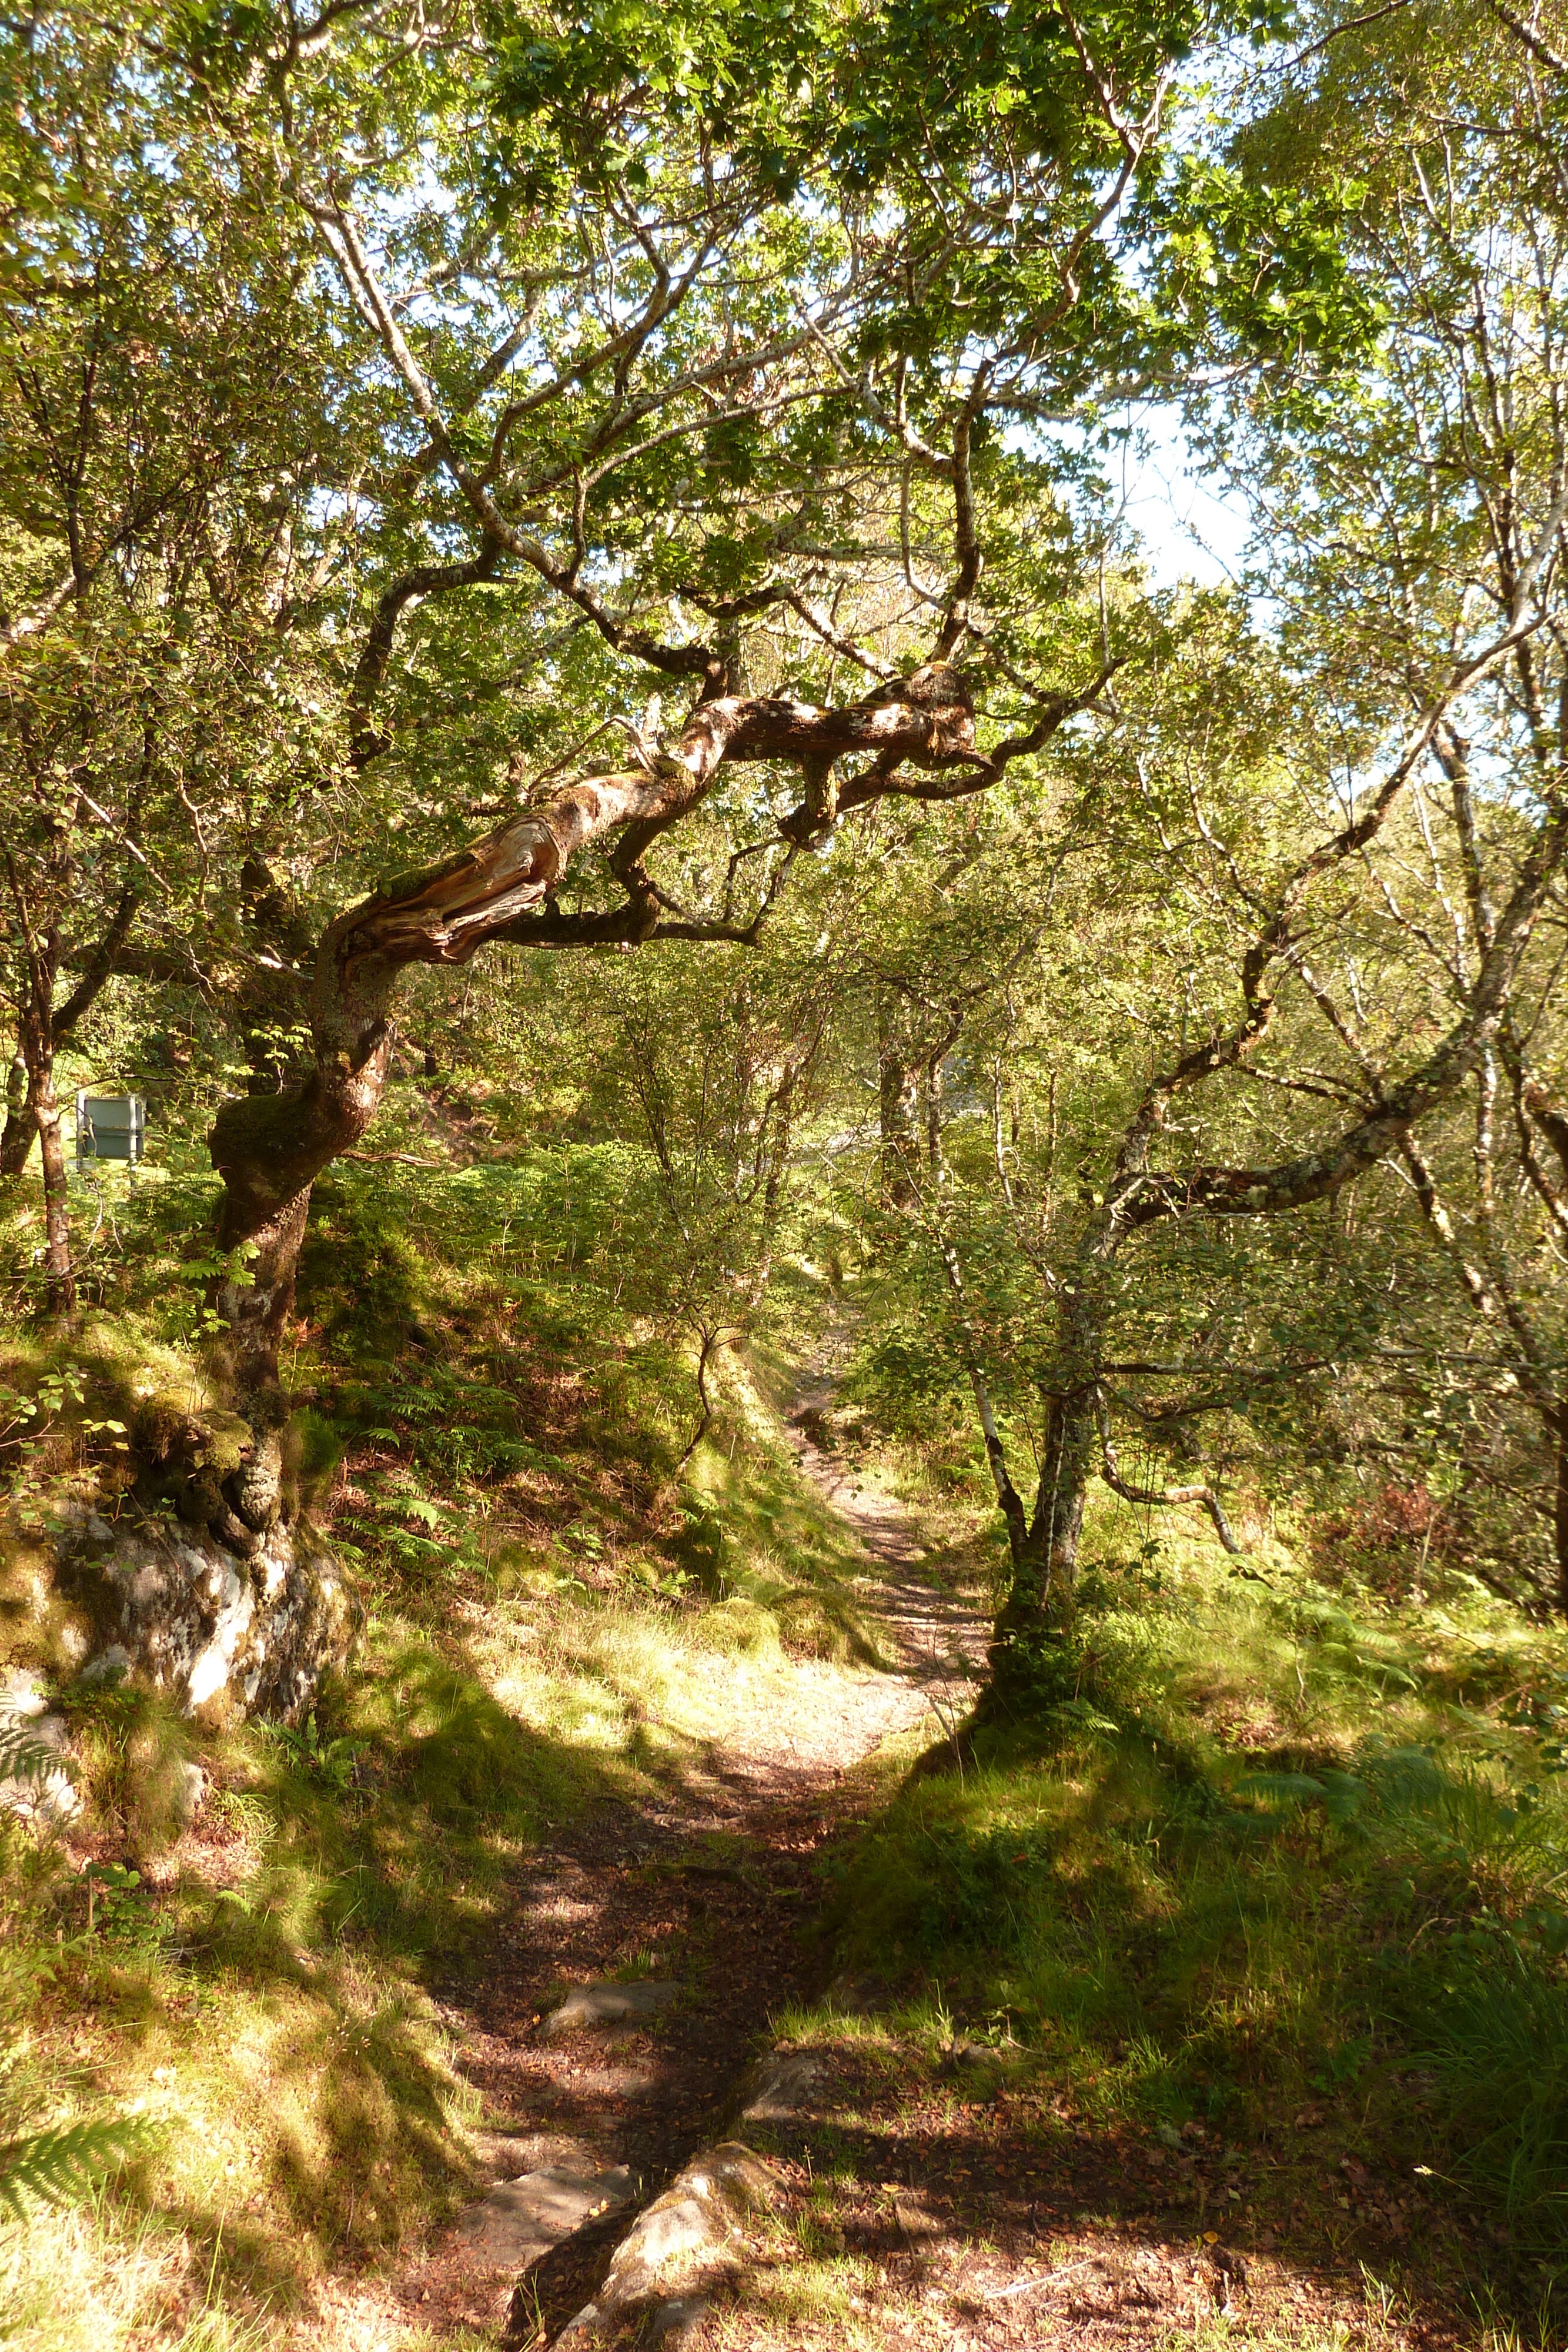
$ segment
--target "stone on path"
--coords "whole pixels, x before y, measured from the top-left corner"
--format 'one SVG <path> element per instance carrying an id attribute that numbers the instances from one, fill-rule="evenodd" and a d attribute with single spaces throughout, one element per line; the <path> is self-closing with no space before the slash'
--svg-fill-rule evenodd
<path id="1" fill-rule="evenodd" d="M 576 2033 L 638 2024 L 670 2009 L 678 1998 L 679 1985 L 670 1981 L 643 1980 L 625 1983 L 604 1981 L 576 1987 L 543 2021 L 538 2038 L 549 2042 Z"/>
<path id="2" fill-rule="evenodd" d="M 458 2223 L 459 2233 L 471 2242 L 483 2262 L 494 2268 L 527 2266 L 588 2221 L 632 2200 L 635 2190 L 634 2175 L 625 2167 L 600 2170 L 549 2167 L 497 2185 L 485 2199 L 468 2210 Z"/>
<path id="3" fill-rule="evenodd" d="M 776 2052 L 755 2071 L 750 2087 L 751 2095 L 742 2112 L 742 2121 L 774 2122 L 794 2117 L 804 2107 L 826 2068 L 822 2056 L 809 2051 Z"/>
<path id="4" fill-rule="evenodd" d="M 590 2337 L 636 2315 L 655 2315 L 673 2302 L 689 2305 L 725 2267 L 733 2242 L 741 2236 L 746 2215 L 769 2205 L 777 2179 L 769 2166 L 740 2142 L 727 2142 L 703 2152 L 641 2215 L 616 2252 L 593 2301 L 583 2307 L 560 2332 L 557 2344 Z M 684 2309 L 676 2325 L 688 2326 L 695 2315 Z"/>

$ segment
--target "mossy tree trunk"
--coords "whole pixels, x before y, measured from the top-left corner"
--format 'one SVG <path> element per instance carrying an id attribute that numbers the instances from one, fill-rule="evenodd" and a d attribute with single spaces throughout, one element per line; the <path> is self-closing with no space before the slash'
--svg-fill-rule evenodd
<path id="1" fill-rule="evenodd" d="M 392 1046 L 392 1004 L 401 974 L 413 962 L 462 964 L 490 941 L 544 946 L 639 945 L 659 939 L 754 940 L 769 901 L 746 924 L 693 919 L 673 911 L 642 863 L 651 845 L 706 797 L 726 761 L 794 761 L 806 777 L 806 800 L 781 828 L 787 842 L 807 844 L 826 828 L 821 776 L 841 758 L 864 754 L 863 764 L 835 791 L 832 815 L 894 793 L 933 801 L 962 797 L 998 782 L 1013 758 L 1038 748 L 1083 698 L 1061 698 L 1029 731 L 984 755 L 976 750 L 972 692 L 960 672 L 937 661 L 852 705 L 823 709 L 786 698 L 728 694 L 716 664 L 672 751 L 644 744 L 639 766 L 572 782 L 434 867 L 395 878 L 330 924 L 317 951 L 311 1008 L 315 1064 L 302 1086 L 277 1094 L 235 1098 L 221 1107 L 208 1140 L 225 1191 L 217 1238 L 233 1269 L 216 1286 L 216 1302 L 230 1328 L 230 1367 L 242 1398 L 276 1390 L 278 1346 L 292 1304 L 297 1266 L 314 1178 L 364 1135 L 379 1105 Z M 563 913 L 555 896 L 580 850 L 613 837 L 611 866 L 626 898 L 602 912 Z"/>
<path id="2" fill-rule="evenodd" d="M 100 939 L 82 960 L 78 985 L 58 1003 L 56 986 L 68 953 L 57 922 L 40 922 L 15 859 L 6 856 L 5 872 L 22 944 L 16 1059 L 7 1090 L 5 1127 L 0 1140 L 0 1176 L 15 1180 L 24 1174 L 35 1135 L 39 1140 L 45 1208 L 46 1261 L 52 1305 L 63 1312 L 75 1310 L 76 1276 L 71 1249 L 67 1160 L 55 1073 L 57 1054 L 97 999 L 124 946 L 138 909 L 139 895 L 135 885 L 125 887 Z"/>

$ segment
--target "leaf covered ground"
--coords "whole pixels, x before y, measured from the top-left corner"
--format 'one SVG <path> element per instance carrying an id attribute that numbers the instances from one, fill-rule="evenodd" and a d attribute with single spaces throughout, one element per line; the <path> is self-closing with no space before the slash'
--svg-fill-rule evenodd
<path id="1" fill-rule="evenodd" d="M 359 1665 L 299 1728 L 198 1735 L 130 1692 L 60 1693 L 81 1760 L 86 1810 L 62 1843 L 7 1832 L 1 1963 L 10 2114 L 27 2130 L 132 2112 L 149 2134 L 92 2197 L 3 2230 L 6 2325 L 29 2352 L 496 2342 L 512 2302 L 452 2263 L 446 2226 L 497 2175 L 567 2141 L 635 2161 L 650 2183 L 722 2125 L 743 2066 L 775 2034 L 821 2064 L 800 2115 L 771 2128 L 781 2188 L 703 2325 L 715 2344 L 1199 2343 L 1554 2343 L 1568 2121 L 1558 1722 L 1564 1647 L 1450 1567 L 1406 1603 L 1375 1595 L 1349 1549 L 1257 1517 L 1237 1569 L 1197 1529 L 1102 1507 L 1075 1638 L 1029 1717 L 965 1734 L 952 1654 L 989 1596 L 971 1495 L 860 1405 L 808 1271 L 796 1276 L 796 1336 L 828 1369 L 806 1373 L 763 1349 L 729 1381 L 718 1438 L 675 1483 L 691 1395 L 680 1354 L 594 1277 L 607 1211 L 569 1164 L 577 1212 L 518 1216 L 524 1179 L 440 1178 L 389 1213 L 383 1179 L 350 1174 L 323 1204 L 291 1371 L 342 1446 L 318 1505 L 371 1601 Z M 532 2028 L 553 1991 L 591 1975 L 655 1972 L 685 1987 L 678 2022 L 614 2053 L 544 2065 Z M 129 1330 L 179 1354 L 148 1297 L 125 1303 L 113 1354 L 79 1345 L 80 1423 L 101 1422 Z M 113 1437 L 74 1424 L 68 1394 L 26 1506 L 104 1468 Z M 534 2326 L 559 2324 L 610 2250 L 602 2233 L 551 2259 Z M 170 1815 L 171 1774 L 197 1760 L 206 1792 L 189 1828 Z M 552 1213 L 564 1195 L 559 1160 L 527 1177 Z"/>

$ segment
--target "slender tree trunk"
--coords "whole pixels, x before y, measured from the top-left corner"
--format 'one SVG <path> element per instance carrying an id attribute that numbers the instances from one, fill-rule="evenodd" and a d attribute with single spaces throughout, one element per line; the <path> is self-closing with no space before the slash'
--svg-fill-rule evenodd
<path id="1" fill-rule="evenodd" d="M 7 876 L 27 950 L 25 992 L 18 1025 L 16 1051 L 6 1087 L 5 1129 L 0 1137 L 0 1177 L 16 1178 L 23 1174 L 35 1132 L 40 1139 L 46 1214 L 47 1260 L 55 1303 L 68 1313 L 76 1305 L 76 1282 L 71 1253 L 67 1166 L 53 1073 L 56 1054 L 96 1000 L 113 969 L 135 919 L 140 898 L 134 884 L 125 886 L 103 934 L 85 958 L 77 987 L 58 1004 L 54 994 L 64 950 L 57 925 L 40 933 L 32 921 L 16 866 L 6 859 Z"/>
<path id="2" fill-rule="evenodd" d="M 1010 1556 L 1016 1575 L 1027 1557 L 1028 1523 L 1023 1503 L 1011 1480 L 988 1384 L 986 1378 L 956 1250 L 946 1234 L 938 1241 L 945 1271 L 955 1301 L 956 1326 L 981 1430 L 994 1488 L 1008 1531 Z"/>
<path id="3" fill-rule="evenodd" d="M 999 1682 L 1018 1679 L 1020 1655 L 1065 1633 L 1071 1625 L 1084 1507 L 1095 1448 L 1096 1432 L 1091 1395 L 1076 1391 L 1050 1399 L 1035 1511 L 1014 1561 L 1011 1586 L 995 1623 L 991 1651 L 992 1672 Z"/>
<path id="4" fill-rule="evenodd" d="M 1097 1458 L 1096 1383 L 1105 1327 L 1101 1279 L 1104 1262 L 1114 1250 L 1114 1230 L 1103 1220 L 1090 1237 L 1057 1297 L 1059 1347 L 1055 1376 L 1042 1386 L 1046 1405 L 1045 1432 L 1033 1512 L 1021 1542 L 1015 1544 L 1011 1586 L 994 1625 L 990 1656 L 993 1679 L 1003 1699 L 1030 1688 L 1040 1652 L 1061 1641 L 1072 1626 L 1082 1524 L 1088 1486 Z"/>
<path id="5" fill-rule="evenodd" d="M 1559 1409 L 1555 1421 L 1555 1477 L 1553 1523 L 1554 1550 L 1557 1577 L 1557 1600 L 1560 1612 L 1568 1618 L 1568 1404 Z"/>
<path id="6" fill-rule="evenodd" d="M 707 1375 L 710 1365 L 716 1360 L 723 1336 L 720 1332 L 705 1330 L 702 1335 L 699 1355 L 695 1370 L 695 1382 L 699 1403 L 699 1419 L 695 1428 L 675 1465 L 675 1473 L 677 1476 L 708 1433 L 714 1419 L 714 1407 L 707 1383 Z"/>
<path id="7" fill-rule="evenodd" d="M 880 994 L 877 1010 L 881 1184 L 884 1201 L 891 1208 L 910 1211 L 917 1202 L 919 1068 L 905 1002 L 889 990 Z"/>
<path id="8" fill-rule="evenodd" d="M 37 1121 L 26 1063 L 19 1048 L 9 1073 L 6 1090 L 5 1127 L 0 1133 L 0 1178 L 16 1178 L 23 1175 L 37 1130 Z"/>
<path id="9" fill-rule="evenodd" d="M 45 1203 L 47 1260 L 51 1295 L 57 1308 L 72 1313 L 78 1301 L 70 1240 L 67 1166 L 60 1115 L 55 1093 L 52 1050 L 36 1073 L 32 1091 L 40 1145 Z"/>
<path id="10" fill-rule="evenodd" d="M 773 1126 L 763 1192 L 758 1254 L 747 1288 L 747 1305 L 753 1312 L 760 1305 L 769 1283 L 783 1202 L 783 1191 L 794 1130 L 798 1093 L 804 1072 L 813 1058 L 821 1034 L 820 1025 L 815 1039 L 809 1039 L 800 1055 L 788 1063 L 770 1105 Z"/>
<path id="11" fill-rule="evenodd" d="M 6 1140 L 16 1124 L 23 1126 L 23 1141 L 16 1147 L 15 1166 L 5 1172 L 21 1173 L 33 1131 L 40 1138 L 45 1209 L 46 1258 L 52 1303 L 64 1313 L 75 1310 L 76 1286 L 71 1251 L 66 1157 L 54 1080 L 54 1024 L 55 942 L 52 936 L 46 946 L 36 945 L 30 959 L 29 982 L 18 1030 L 18 1054 L 26 1081 L 20 1111 L 7 1116 Z"/>

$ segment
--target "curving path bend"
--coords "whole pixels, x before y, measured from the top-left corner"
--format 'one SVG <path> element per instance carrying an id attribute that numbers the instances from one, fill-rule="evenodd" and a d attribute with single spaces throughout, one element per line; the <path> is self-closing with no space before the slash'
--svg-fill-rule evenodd
<path id="1" fill-rule="evenodd" d="M 484 1981 L 454 1988 L 438 2008 L 490 2120 L 481 2143 L 497 2186 L 428 2247 L 381 2276 L 329 2282 L 298 2343 L 329 2352 L 400 2352 L 445 2344 L 549 2344 L 590 2295 L 633 2210 L 722 2130 L 738 2084 L 780 2009 L 820 1990 L 821 1961 L 801 1927 L 818 1887 L 813 1858 L 865 1814 L 876 1787 L 872 1760 L 886 1740 L 926 1724 L 935 1741 L 961 1720 L 984 1653 L 986 1621 L 936 1582 L 914 1518 L 886 1489 L 836 1458 L 826 1433 L 832 1382 L 816 1374 L 803 1381 L 784 1433 L 803 1473 L 857 1538 L 866 1561 L 855 1599 L 877 1632 L 885 1664 L 852 1669 L 800 1660 L 790 1672 L 801 1704 L 786 1714 L 738 1714 L 709 1745 L 699 1767 L 644 1806 L 603 1805 L 571 1825 L 520 1874 L 515 1918 L 497 1940 Z M 591 2010 L 591 1989 L 653 1957 L 671 1990 L 642 2005 L 643 2012 L 552 2033 L 547 2020 L 563 1988 Z"/>

